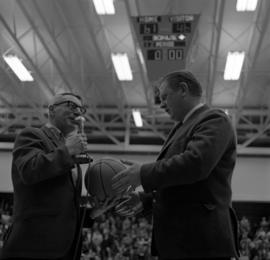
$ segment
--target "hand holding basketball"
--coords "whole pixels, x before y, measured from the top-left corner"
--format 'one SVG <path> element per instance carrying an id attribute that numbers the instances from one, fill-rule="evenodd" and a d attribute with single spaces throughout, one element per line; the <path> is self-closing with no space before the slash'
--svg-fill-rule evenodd
<path id="1" fill-rule="evenodd" d="M 125 193 L 128 189 L 130 186 L 134 189 L 141 185 L 141 180 L 140 175 L 141 165 L 135 162 L 134 162 L 123 160 L 120 161 L 129 166 L 118 173 L 112 178 L 112 189 L 114 193 L 119 195 Z"/>
<path id="2" fill-rule="evenodd" d="M 100 202 L 104 203 L 106 199 L 110 198 L 114 198 L 117 194 L 112 188 L 112 178 L 118 173 L 127 168 L 120 160 L 113 158 L 103 158 L 93 162 L 88 168 L 85 174 L 85 186 L 90 195 L 94 197 Z"/>

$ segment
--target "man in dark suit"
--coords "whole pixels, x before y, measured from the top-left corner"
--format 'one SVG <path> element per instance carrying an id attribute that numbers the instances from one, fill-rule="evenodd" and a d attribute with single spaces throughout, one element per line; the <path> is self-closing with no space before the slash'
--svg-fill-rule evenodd
<path id="1" fill-rule="evenodd" d="M 77 256 L 74 256 L 79 239 L 80 221 L 80 200 L 82 184 L 81 168 L 76 161 L 76 156 L 86 151 L 87 145 L 86 136 L 78 131 L 78 124 L 77 117 L 82 115 L 85 111 L 82 101 L 80 97 L 71 93 L 63 93 L 54 97 L 49 106 L 49 119 L 48 123 L 40 128 L 27 127 L 20 132 L 16 138 L 13 152 L 12 171 L 12 179 L 14 190 L 14 201 L 13 222 L 5 237 L 1 259 L 57 259 L 66 260 L 79 259 L 80 252 L 80 248 L 77 248 Z"/>
<path id="2" fill-rule="evenodd" d="M 118 213 L 124 215 L 131 215 L 133 211 L 139 212 L 143 204 L 146 211 L 151 206 L 153 217 L 152 253 L 163 260 L 176 259 L 229 259 L 238 257 L 237 218 L 232 208 L 231 195 L 231 180 L 236 158 L 236 141 L 235 132 L 229 118 L 222 110 L 210 108 L 201 103 L 202 89 L 194 75 L 186 71 L 177 71 L 169 74 L 160 80 L 160 93 L 161 105 L 177 123 L 171 131 L 160 152 L 156 162 L 141 164 L 128 162 L 130 167 L 116 175 L 113 180 L 113 189 L 121 195 L 129 186 L 136 187 L 142 185 L 144 193 L 139 194 L 142 203 L 136 200 L 136 193 L 131 194 L 128 199 L 115 207 Z"/>

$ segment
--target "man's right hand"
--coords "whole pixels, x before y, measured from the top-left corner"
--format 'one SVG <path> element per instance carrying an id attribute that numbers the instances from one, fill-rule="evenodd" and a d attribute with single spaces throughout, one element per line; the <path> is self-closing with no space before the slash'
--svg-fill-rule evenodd
<path id="1" fill-rule="evenodd" d="M 77 155 L 83 153 L 87 151 L 87 139 L 85 134 L 78 134 L 80 133 L 72 135 L 71 135 L 66 138 L 65 140 L 65 144 L 68 150 L 70 155 Z"/>
<path id="2" fill-rule="evenodd" d="M 115 212 L 120 215 L 126 217 L 133 216 L 143 211 L 143 204 L 141 200 L 140 199 L 139 193 L 136 191 L 128 193 L 122 197 L 119 204 L 115 206 Z"/>

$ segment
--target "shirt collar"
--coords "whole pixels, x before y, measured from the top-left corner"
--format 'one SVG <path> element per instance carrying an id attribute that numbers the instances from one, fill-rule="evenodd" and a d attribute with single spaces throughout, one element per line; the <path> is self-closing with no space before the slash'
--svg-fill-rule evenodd
<path id="1" fill-rule="evenodd" d="M 199 103 L 199 104 L 192 108 L 186 115 L 183 120 L 183 124 L 186 120 L 187 121 L 188 118 L 197 110 L 204 105 L 203 103 Z"/>
<path id="2" fill-rule="evenodd" d="M 51 128 L 55 130 L 60 134 L 62 133 L 58 128 L 49 122 L 47 122 L 46 125 L 46 127 Z"/>

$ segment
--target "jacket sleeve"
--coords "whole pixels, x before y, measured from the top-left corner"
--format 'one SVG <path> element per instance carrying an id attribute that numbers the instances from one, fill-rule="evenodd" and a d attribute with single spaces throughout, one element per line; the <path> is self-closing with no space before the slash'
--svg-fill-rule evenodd
<path id="1" fill-rule="evenodd" d="M 139 196 L 141 201 L 143 204 L 143 210 L 141 214 L 145 217 L 152 214 L 153 202 L 153 194 L 151 193 L 139 192 Z"/>
<path id="2" fill-rule="evenodd" d="M 45 136 L 42 136 L 40 132 L 41 130 L 37 128 L 25 128 L 17 137 L 15 141 L 15 145 L 13 151 L 13 167 L 15 167 L 20 176 L 23 183 L 28 184 L 34 184 L 52 178 L 54 178 L 60 175 L 65 174 L 71 170 L 74 166 L 74 162 L 67 149 L 64 144 L 52 148 L 54 149 L 49 149 L 47 144 L 45 143 L 49 140 L 44 140 Z"/>
<path id="3" fill-rule="evenodd" d="M 142 185 L 145 191 L 149 192 L 160 188 L 164 188 L 172 186 L 193 184 L 207 178 L 218 163 L 225 152 L 225 151 L 231 147 L 235 147 L 235 134 L 229 119 L 223 112 L 211 112 L 200 120 L 194 127 L 188 139 L 186 146 L 182 151 L 176 145 L 183 143 L 182 140 L 175 140 L 173 145 L 175 150 L 174 155 L 169 158 L 164 158 L 153 163 L 145 164 L 141 167 L 141 177 Z"/>

